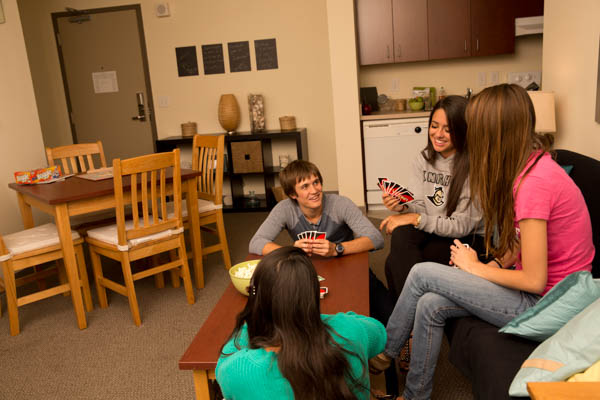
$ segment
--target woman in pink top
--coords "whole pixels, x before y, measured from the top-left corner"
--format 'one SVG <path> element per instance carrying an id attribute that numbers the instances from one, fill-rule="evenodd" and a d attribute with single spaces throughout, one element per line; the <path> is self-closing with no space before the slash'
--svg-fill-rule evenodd
<path id="1" fill-rule="evenodd" d="M 433 263 L 421 263 L 413 267 L 387 325 L 388 340 L 384 352 L 370 360 L 372 370 L 382 370 L 397 356 L 413 329 L 413 342 L 410 367 L 403 396 L 404 400 L 430 398 L 433 377 L 446 319 L 472 315 L 500 327 L 533 305 L 558 282 L 571 273 L 590 269 L 595 250 L 592 241 L 591 222 L 585 201 L 579 189 L 559 165 L 555 163 L 547 152 L 551 144 L 550 137 L 535 134 L 535 112 L 527 92 L 519 86 L 503 84 L 486 89 L 472 99 L 467 108 L 467 143 L 471 169 L 470 180 L 472 199 L 480 204 L 484 216 L 486 248 L 496 259 L 486 264 L 479 261 L 475 252 L 456 239 L 451 247 L 451 262 L 456 268 L 441 268 Z"/>

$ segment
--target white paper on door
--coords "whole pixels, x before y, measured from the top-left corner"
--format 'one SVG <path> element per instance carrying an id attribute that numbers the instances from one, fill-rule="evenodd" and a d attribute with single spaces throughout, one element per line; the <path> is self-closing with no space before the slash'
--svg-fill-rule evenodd
<path id="1" fill-rule="evenodd" d="M 116 71 L 107 71 L 103 72 L 96 72 L 92 73 L 93 84 L 95 93 L 111 93 L 119 91 Z"/>

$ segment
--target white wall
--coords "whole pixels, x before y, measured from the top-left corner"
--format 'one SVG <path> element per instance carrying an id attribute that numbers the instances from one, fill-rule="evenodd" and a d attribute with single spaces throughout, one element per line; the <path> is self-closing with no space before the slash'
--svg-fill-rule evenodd
<path id="1" fill-rule="evenodd" d="M 13 172 L 21 170 L 27 170 L 45 166 L 46 161 L 30 72 L 27 58 L 18 8 L 15 0 L 3 0 L 2 4 L 5 16 L 6 22 L 0 25 L 0 84 L 0 136 L 2 143 L 0 150 L 0 235 L 23 229 L 22 222 L 18 206 L 16 192 L 8 188 L 8 183 L 14 182 Z"/>
<path id="2" fill-rule="evenodd" d="M 153 9 L 157 2 L 153 0 L 140 0 L 141 6 L 159 138 L 181 134 L 180 124 L 189 121 L 197 121 L 199 133 L 223 132 L 216 117 L 220 94 L 234 93 L 241 108 L 240 131 L 249 130 L 247 96 L 250 92 L 264 94 L 267 129 L 279 129 L 279 116 L 294 114 L 298 127 L 307 127 L 308 137 L 309 159 L 319 166 L 324 177 L 326 190 L 336 190 L 338 182 L 332 114 L 332 97 L 326 2 L 319 0 L 291 1 L 257 0 L 246 2 L 231 0 L 212 1 L 182 0 L 169 2 L 171 17 L 157 18 Z M 90 9 L 132 4 L 124 0 L 19 0 L 32 66 L 32 71 L 45 141 L 48 145 L 69 144 L 71 140 L 63 87 L 50 13 L 64 11 L 66 6 L 81 9 Z M 257 71 L 253 48 L 254 39 L 276 38 L 279 68 L 275 70 Z M 252 71 L 230 73 L 226 48 L 228 42 L 250 40 Z M 201 45 L 222 43 L 224 47 L 226 74 L 203 75 Z M 178 77 L 175 55 L 175 47 L 197 46 L 200 76 Z M 168 96 L 170 104 L 166 109 L 159 107 L 158 96 Z"/>
<path id="3" fill-rule="evenodd" d="M 595 121 L 596 90 L 597 86 L 600 33 L 600 0 L 579 0 L 573 1 L 545 0 L 544 24 L 543 68 L 544 74 L 543 91 L 555 91 L 557 127 L 555 147 L 568 149 L 600 159 L 600 124 Z"/>
<path id="4" fill-rule="evenodd" d="M 352 2 L 345 0 L 327 0 L 331 68 L 333 103 L 333 116 L 335 127 L 338 178 L 339 192 L 344 195 L 350 197 L 356 204 L 364 206 L 364 189 L 362 175 L 362 162 L 360 132 L 360 117 L 358 103 L 358 75 L 356 53 L 356 46 L 354 36 L 354 8 Z"/>
<path id="5" fill-rule="evenodd" d="M 412 87 L 417 86 L 432 86 L 438 89 L 443 85 L 447 94 L 465 94 L 468 87 L 472 88 L 475 93 L 480 91 L 491 84 L 490 80 L 493 72 L 498 72 L 499 83 L 508 82 L 508 72 L 542 71 L 542 34 L 517 37 L 515 41 L 515 53 L 511 54 L 481 57 L 473 57 L 456 59 L 377 65 L 360 67 L 360 87 L 376 86 L 379 94 L 383 93 L 393 98 L 405 98 L 412 97 Z M 486 74 L 486 85 L 480 87 L 478 77 L 479 72 Z M 395 79 L 399 83 L 396 89 L 392 84 Z M 543 73 L 542 81 L 546 78 Z"/>

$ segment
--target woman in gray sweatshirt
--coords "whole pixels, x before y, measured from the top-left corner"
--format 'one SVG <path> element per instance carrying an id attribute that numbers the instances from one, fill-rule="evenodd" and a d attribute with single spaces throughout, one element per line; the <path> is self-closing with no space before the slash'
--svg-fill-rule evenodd
<path id="1" fill-rule="evenodd" d="M 430 115 L 428 142 L 426 148 L 414 159 L 412 177 L 408 189 L 414 193 L 415 200 L 409 204 L 401 205 L 397 199 L 384 193 L 383 198 L 386 208 L 399 213 L 388 217 L 382 222 L 380 228 L 392 236 L 391 248 L 385 267 L 387 282 L 393 299 L 398 298 L 412 265 L 425 261 L 434 261 L 448 265 L 452 241 L 457 238 L 478 250 L 483 248 L 482 243 L 483 226 L 481 210 L 471 202 L 468 179 L 469 171 L 469 160 L 466 148 L 466 129 L 465 112 L 467 100 L 460 96 L 449 96 L 437 102 Z"/>

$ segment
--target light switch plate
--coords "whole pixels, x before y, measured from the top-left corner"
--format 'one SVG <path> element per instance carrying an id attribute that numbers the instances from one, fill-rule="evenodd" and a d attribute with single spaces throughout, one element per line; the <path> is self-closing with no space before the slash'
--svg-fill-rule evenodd
<path id="1" fill-rule="evenodd" d="M 478 86 L 486 86 L 486 72 L 478 72 Z"/>
<path id="2" fill-rule="evenodd" d="M 158 101 L 159 107 L 164 108 L 168 107 L 169 105 L 169 97 L 167 96 L 158 96 Z"/>
<path id="3" fill-rule="evenodd" d="M 493 85 L 497 85 L 499 82 L 499 72 L 497 71 L 492 71 L 494 72 L 490 72 L 490 84 Z"/>

